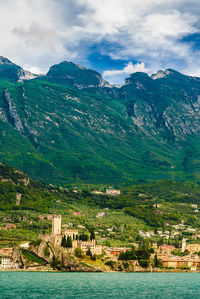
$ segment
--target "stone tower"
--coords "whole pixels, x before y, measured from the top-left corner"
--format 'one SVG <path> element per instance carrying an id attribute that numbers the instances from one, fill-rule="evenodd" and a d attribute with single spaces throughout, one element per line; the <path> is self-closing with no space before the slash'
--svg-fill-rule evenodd
<path id="1" fill-rule="evenodd" d="M 61 215 L 53 215 L 52 224 L 52 234 L 55 235 L 61 235 Z"/>
<path id="2" fill-rule="evenodd" d="M 182 246 L 181 251 L 184 252 L 186 247 L 186 239 L 184 237 L 182 240 Z"/>

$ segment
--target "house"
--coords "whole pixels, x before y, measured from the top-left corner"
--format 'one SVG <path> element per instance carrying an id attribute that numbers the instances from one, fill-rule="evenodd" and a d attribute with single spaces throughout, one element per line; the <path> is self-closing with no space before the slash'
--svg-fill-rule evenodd
<path id="1" fill-rule="evenodd" d="M 101 217 L 105 216 L 105 212 L 99 212 L 96 216 L 96 218 L 103 218 Z"/>
<path id="2" fill-rule="evenodd" d="M 9 217 L 5 217 L 4 216 L 3 221 L 8 222 L 6 221 L 11 221 L 13 220 Z"/>
<path id="3" fill-rule="evenodd" d="M 7 230 L 11 230 L 16 229 L 16 225 L 11 223 L 8 223 L 4 225 L 3 229 Z"/>
<path id="4" fill-rule="evenodd" d="M 200 259 L 192 256 L 186 256 L 182 257 L 174 256 L 169 256 L 171 257 L 166 257 L 162 258 L 163 266 L 165 267 L 182 268 L 187 267 L 194 271 L 199 270 L 200 268 Z"/>
<path id="5" fill-rule="evenodd" d="M 109 195 L 113 196 L 117 196 L 121 194 L 121 191 L 116 189 L 112 189 L 108 188 L 110 189 L 106 189 L 106 194 Z"/>
<path id="6" fill-rule="evenodd" d="M 78 228 L 85 229 L 85 226 L 83 225 L 77 225 Z"/>
<path id="7" fill-rule="evenodd" d="M 90 240 L 92 241 L 77 241 L 76 247 L 78 247 L 85 253 L 87 253 L 89 249 L 90 250 L 92 254 L 101 255 L 102 253 L 102 245 L 97 245 L 95 240 Z"/>
<path id="8" fill-rule="evenodd" d="M 17 269 L 19 268 L 17 263 L 14 263 L 12 258 L 5 256 L 1 258 L 0 268 L 5 269 Z"/>
<path id="9" fill-rule="evenodd" d="M 175 249 L 175 246 L 171 245 L 161 245 L 159 248 L 161 254 L 166 254 L 167 255 L 171 254 L 171 251 L 172 253 Z"/>
<path id="10" fill-rule="evenodd" d="M 146 232 L 146 236 L 149 238 L 154 236 L 155 234 L 153 230 L 148 231 Z"/>
<path id="11" fill-rule="evenodd" d="M 156 203 L 152 205 L 154 206 L 152 207 L 156 208 L 160 208 L 160 205 Z"/>
<path id="12" fill-rule="evenodd" d="M 11 247 L 9 248 L 0 248 L 0 255 L 4 256 L 8 256 L 6 257 L 11 256 L 12 256 L 13 252 L 13 248 Z"/>
<path id="13" fill-rule="evenodd" d="M 197 204 L 191 204 L 191 207 L 196 208 L 198 208 Z"/>
<path id="14" fill-rule="evenodd" d="M 200 244 L 189 244 L 185 246 L 185 249 L 188 250 L 189 253 L 192 254 L 198 252 L 200 252 Z"/>
<path id="15" fill-rule="evenodd" d="M 196 229 L 194 228 L 188 227 L 187 230 L 189 232 L 196 232 Z"/>
<path id="16" fill-rule="evenodd" d="M 51 214 L 47 214 L 46 216 L 47 220 L 52 220 L 53 216 Z"/>
<path id="17" fill-rule="evenodd" d="M 140 194 L 137 196 L 142 197 L 147 196 L 143 193 L 138 193 Z"/>
<path id="18" fill-rule="evenodd" d="M 145 232 L 139 231 L 140 236 L 142 236 L 144 238 L 149 238 L 155 235 L 154 232 L 155 231 L 150 230 L 152 231 Z"/>
<path id="19" fill-rule="evenodd" d="M 123 248 L 124 249 L 120 248 L 111 248 L 110 253 L 111 254 L 117 256 L 119 256 L 121 252 L 124 252 L 126 250 Z"/>
<path id="20" fill-rule="evenodd" d="M 74 217 L 75 216 L 77 216 L 81 215 L 81 212 L 77 211 L 75 212 L 73 212 Z"/>
<path id="21" fill-rule="evenodd" d="M 126 250 L 130 250 L 131 248 L 118 247 L 116 248 L 108 248 L 110 247 L 106 248 L 106 250 L 105 250 L 108 256 L 113 256 L 117 257 L 119 256 L 121 252 L 125 252 Z"/>
<path id="22" fill-rule="evenodd" d="M 25 243 L 20 244 L 20 248 L 28 249 L 29 247 L 29 242 L 25 242 Z"/>

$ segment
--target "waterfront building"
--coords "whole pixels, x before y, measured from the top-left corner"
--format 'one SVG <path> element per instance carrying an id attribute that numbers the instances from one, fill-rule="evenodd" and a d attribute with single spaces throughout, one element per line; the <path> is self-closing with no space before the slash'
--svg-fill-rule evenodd
<path id="1" fill-rule="evenodd" d="M 7 256 L 2 257 L 0 259 L 1 263 L 0 264 L 0 268 L 5 269 L 18 269 L 18 264 L 13 262 L 13 259 Z"/>

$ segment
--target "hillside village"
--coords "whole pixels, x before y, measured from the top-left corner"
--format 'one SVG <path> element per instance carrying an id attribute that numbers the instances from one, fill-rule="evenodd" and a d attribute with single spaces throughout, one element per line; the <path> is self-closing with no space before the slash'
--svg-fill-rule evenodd
<path id="1" fill-rule="evenodd" d="M 38 270 L 89 271 L 199 271 L 200 241 L 200 204 L 199 199 L 200 189 L 198 184 L 184 182 L 164 181 L 153 182 L 130 186 L 90 185 L 80 185 L 64 187 L 53 185 L 44 185 L 29 179 L 27 175 L 4 164 L 0 164 L 0 248 L 1 262 L 0 269 Z"/>
<path id="2" fill-rule="evenodd" d="M 101 271 L 105 272 L 114 271 L 193 271 L 200 271 L 200 242 L 192 243 L 188 243 L 185 238 L 182 239 L 180 248 L 167 244 L 163 243 L 159 245 L 159 242 L 147 242 L 154 234 L 153 230 L 145 232 L 140 231 L 141 241 L 136 243 L 130 243 L 128 247 L 112 247 L 99 244 L 102 240 L 97 236 L 98 232 L 93 231 L 89 234 L 79 232 L 84 228 L 79 224 L 80 229 L 76 228 L 69 228 L 72 223 L 68 225 L 62 225 L 62 216 L 55 214 L 50 214 L 37 217 L 41 222 L 46 218 L 52 222 L 51 232 L 47 233 L 40 233 L 36 241 L 32 242 L 24 242 L 15 247 L 0 248 L 0 270 L 48 270 L 79 271 Z M 170 234 L 167 232 L 157 232 L 166 242 Z M 178 232 L 185 229 L 184 223 L 174 226 L 175 231 Z M 11 225 L 8 225 L 1 229 L 9 230 L 17 228 Z M 195 231 L 192 238 L 199 240 L 199 235 Z M 169 237 L 174 238 L 177 234 L 175 232 Z M 107 231 L 112 234 L 113 228 Z M 141 254 L 142 260 L 138 254 Z"/>

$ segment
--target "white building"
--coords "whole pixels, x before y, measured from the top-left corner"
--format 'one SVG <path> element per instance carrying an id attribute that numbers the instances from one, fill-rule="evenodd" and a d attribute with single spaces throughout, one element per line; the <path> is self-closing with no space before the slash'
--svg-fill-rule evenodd
<path id="1" fill-rule="evenodd" d="M 113 196 L 117 196 L 121 194 L 121 191 L 116 189 L 106 189 L 106 194 L 109 195 Z"/>
<path id="2" fill-rule="evenodd" d="M 102 245 L 97 245 L 95 240 L 90 240 L 92 241 L 79 241 L 77 242 L 77 246 L 85 253 L 87 253 L 88 250 L 90 250 L 92 254 L 101 255 L 102 253 Z"/>
<path id="3" fill-rule="evenodd" d="M 6 257 L 2 257 L 1 260 L 0 268 L 5 269 L 18 269 L 18 265 L 15 263 L 14 263 L 12 258 Z"/>
<path id="4" fill-rule="evenodd" d="M 20 244 L 20 248 L 28 249 L 29 247 L 29 242 L 25 242 L 25 243 Z"/>

